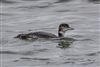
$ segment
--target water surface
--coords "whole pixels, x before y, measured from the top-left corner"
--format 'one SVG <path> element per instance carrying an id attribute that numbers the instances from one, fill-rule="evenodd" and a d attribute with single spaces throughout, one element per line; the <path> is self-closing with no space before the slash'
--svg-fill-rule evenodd
<path id="1" fill-rule="evenodd" d="M 99 59 L 100 53 L 100 34 L 99 36 L 100 32 L 99 9 L 100 4 L 98 3 L 90 2 L 86 0 L 82 1 L 84 0 L 2 0 L 2 2 L 0 1 L 2 5 L 0 8 L 2 10 L 0 14 L 0 16 L 2 16 L 0 20 L 2 21 L 0 26 L 2 27 L 2 33 L 1 31 L 2 37 L 1 35 L 2 40 L 0 42 L 1 43 L 0 47 L 1 63 L 2 67 L 67 67 L 65 66 L 72 67 L 99 67 L 100 65 L 100 57 Z M 76 39 L 76 41 L 72 41 L 60 40 L 62 41 L 54 40 L 44 40 L 42 39 L 34 41 L 26 41 L 13 38 L 14 37 L 18 34 L 23 33 L 25 33 L 37 31 L 43 31 L 53 33 L 57 35 L 57 33 L 58 27 L 60 23 L 67 23 L 76 30 L 66 32 L 66 36 L 70 38 Z"/>

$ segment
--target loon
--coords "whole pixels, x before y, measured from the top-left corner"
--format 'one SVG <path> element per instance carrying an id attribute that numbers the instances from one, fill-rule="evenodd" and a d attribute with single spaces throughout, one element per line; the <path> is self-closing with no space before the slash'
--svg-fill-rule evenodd
<path id="1" fill-rule="evenodd" d="M 66 31 L 71 30 L 73 30 L 73 28 L 71 28 L 68 24 L 64 23 L 63 23 L 59 25 L 58 34 L 58 36 L 55 35 L 51 33 L 43 32 L 32 32 L 25 34 L 20 34 L 15 37 L 16 38 L 22 39 L 25 40 L 37 38 L 63 38 Z"/>

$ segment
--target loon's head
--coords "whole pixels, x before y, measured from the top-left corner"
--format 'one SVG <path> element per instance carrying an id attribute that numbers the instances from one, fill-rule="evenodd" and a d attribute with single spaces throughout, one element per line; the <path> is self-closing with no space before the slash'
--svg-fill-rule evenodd
<path id="1" fill-rule="evenodd" d="M 68 25 L 69 24 L 63 23 L 59 25 L 58 36 L 60 37 L 64 37 L 65 32 L 69 30 L 73 30 L 73 28 L 72 28 Z"/>

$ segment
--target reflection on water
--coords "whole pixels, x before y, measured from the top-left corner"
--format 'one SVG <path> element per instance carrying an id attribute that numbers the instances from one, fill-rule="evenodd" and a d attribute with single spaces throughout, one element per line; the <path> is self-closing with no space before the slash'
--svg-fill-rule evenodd
<path id="1" fill-rule="evenodd" d="M 58 43 L 58 47 L 64 49 L 62 48 L 66 48 L 70 47 L 70 45 L 76 40 L 72 38 L 61 38 Z"/>
<path id="2" fill-rule="evenodd" d="M 66 41 L 62 40 L 64 41 L 60 41 L 58 45 L 60 48 L 67 48 L 73 43 L 71 42 Z"/>

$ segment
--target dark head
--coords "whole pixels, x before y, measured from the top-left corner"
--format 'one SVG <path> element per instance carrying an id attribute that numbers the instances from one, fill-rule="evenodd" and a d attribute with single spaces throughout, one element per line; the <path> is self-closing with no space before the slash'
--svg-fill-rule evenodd
<path id="1" fill-rule="evenodd" d="M 64 33 L 69 30 L 73 30 L 73 28 L 71 28 L 68 24 L 64 23 L 63 23 L 59 25 L 58 36 L 60 37 L 64 37 Z"/>

